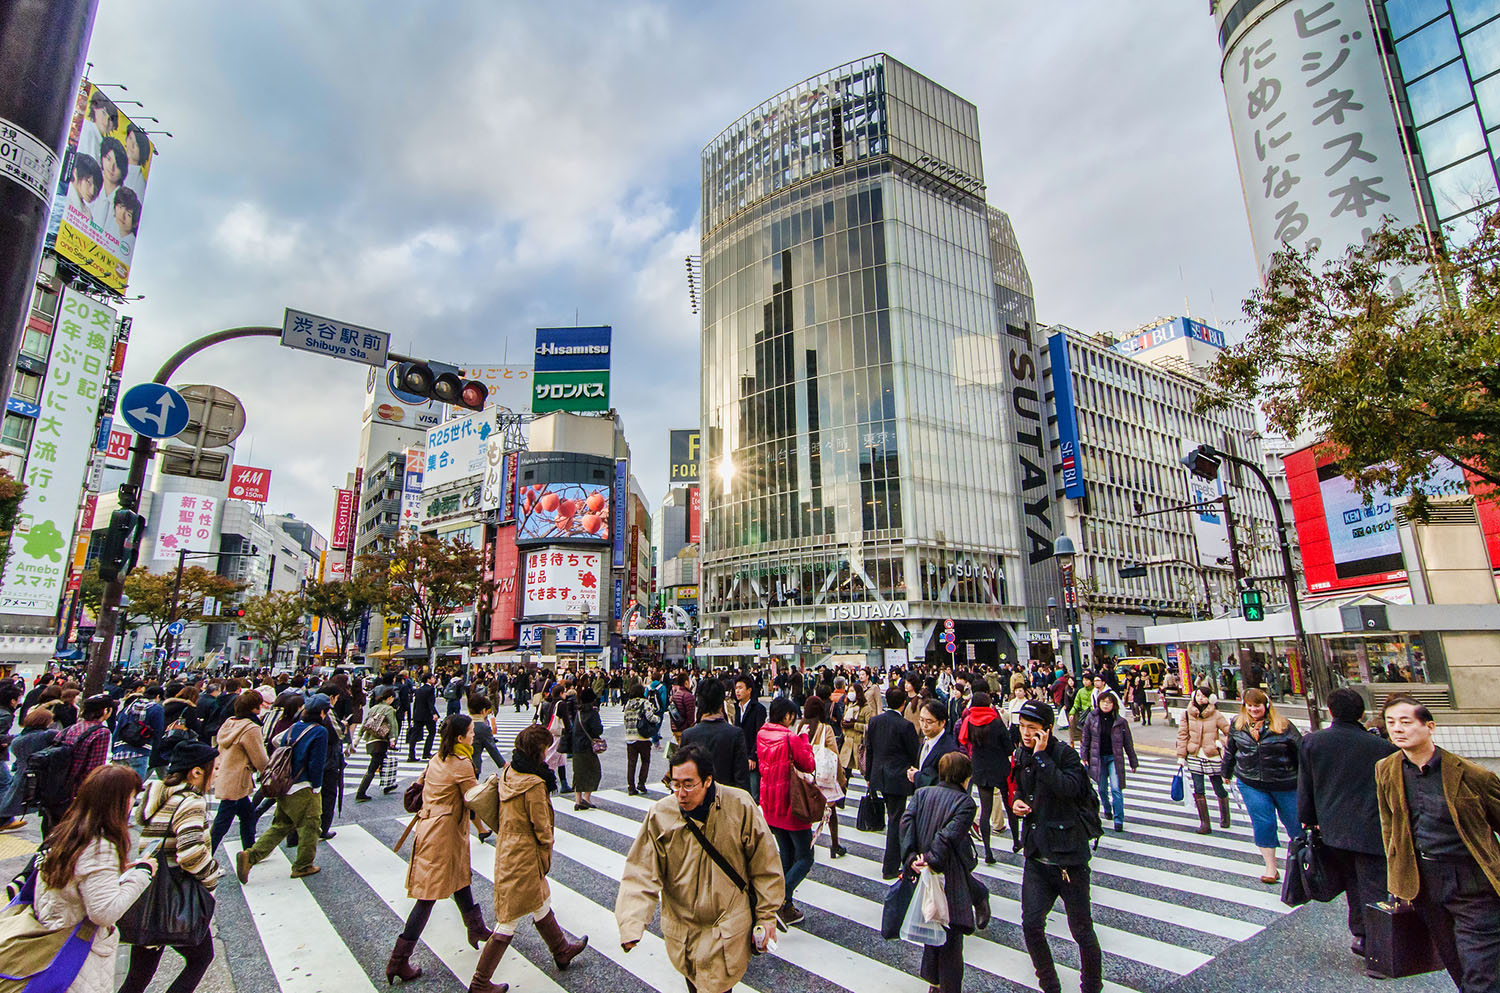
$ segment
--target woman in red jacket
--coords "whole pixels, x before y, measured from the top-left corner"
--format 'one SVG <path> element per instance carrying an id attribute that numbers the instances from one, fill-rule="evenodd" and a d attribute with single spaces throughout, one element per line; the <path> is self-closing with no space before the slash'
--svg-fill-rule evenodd
<path id="1" fill-rule="evenodd" d="M 790 733 L 796 714 L 796 705 L 788 698 L 778 697 L 771 702 L 768 720 L 757 735 L 757 765 L 761 780 L 760 802 L 766 821 L 777 841 L 785 880 L 785 903 L 777 913 L 782 923 L 788 926 L 802 922 L 805 915 L 792 904 L 792 895 L 796 887 L 809 873 L 814 863 L 811 824 L 793 818 L 790 813 L 791 777 L 801 772 L 810 774 L 817 768 L 811 746 L 806 738 Z"/>

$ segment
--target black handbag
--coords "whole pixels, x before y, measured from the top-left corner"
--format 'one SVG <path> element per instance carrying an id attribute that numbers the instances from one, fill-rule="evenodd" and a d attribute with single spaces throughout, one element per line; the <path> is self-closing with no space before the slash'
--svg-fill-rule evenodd
<path id="1" fill-rule="evenodd" d="M 210 923 L 215 907 L 215 900 L 209 890 L 194 876 L 179 866 L 166 864 L 164 853 L 158 852 L 152 881 L 118 923 L 121 940 L 132 945 L 186 947 L 202 943 L 208 936 Z"/>
<path id="2" fill-rule="evenodd" d="M 862 797 L 857 808 L 856 827 L 859 831 L 872 832 L 882 832 L 886 830 L 885 806 L 881 798 L 871 789 Z"/>
<path id="3" fill-rule="evenodd" d="M 1412 905 L 1398 902 L 1369 903 L 1365 909 L 1366 935 L 1365 948 L 1367 970 L 1383 978 L 1403 978 L 1444 968 L 1424 921 Z"/>
<path id="4" fill-rule="evenodd" d="M 905 918 L 916 890 L 916 880 L 914 875 L 903 870 L 901 874 L 888 890 L 884 898 L 881 927 L 881 937 L 886 940 L 893 940 L 899 937 L 903 922 Z"/>
<path id="5" fill-rule="evenodd" d="M 1290 842 L 1286 859 L 1281 898 L 1282 902 L 1290 906 L 1299 906 L 1310 901 L 1329 902 L 1344 892 L 1336 875 L 1330 871 L 1321 837 L 1315 827 Z"/>

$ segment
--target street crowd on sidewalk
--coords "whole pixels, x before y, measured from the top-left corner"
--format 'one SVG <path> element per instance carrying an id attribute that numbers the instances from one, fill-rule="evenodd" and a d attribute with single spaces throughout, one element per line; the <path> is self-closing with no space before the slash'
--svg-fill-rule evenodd
<path id="1" fill-rule="evenodd" d="M 0 682 L 0 830 L 17 831 L 35 811 L 44 840 L 0 918 L 0 975 L 82 992 L 112 990 L 117 946 L 130 946 L 123 993 L 142 993 L 170 946 L 183 961 L 170 993 L 193 991 L 214 958 L 211 893 L 230 866 L 243 887 L 256 887 L 257 868 L 285 841 L 293 879 L 317 874 L 319 842 L 335 837 L 348 763 L 366 762 L 354 803 L 401 790 L 399 757 L 426 765 L 402 793 L 411 851 L 405 889 L 413 904 L 384 967 L 388 980 L 420 980 L 419 945 L 435 905 L 452 899 L 479 958 L 470 993 L 504 993 L 493 977 L 520 924 L 529 918 L 561 970 L 604 935 L 570 936 L 554 913 L 548 882 L 555 836 L 553 796 L 572 793 L 574 814 L 588 818 L 609 745 L 599 707 L 621 705 L 628 797 L 648 797 L 659 782 L 668 792 L 651 804 L 627 857 L 614 904 L 620 949 L 629 954 L 659 913 L 668 956 L 691 992 L 726 993 L 805 916 L 795 901 L 827 832 L 827 858 L 844 858 L 839 813 L 855 800 L 859 831 L 885 833 L 880 873 L 889 884 L 880 933 L 922 944 L 919 974 L 934 992 L 964 989 L 964 938 L 991 925 L 990 891 L 976 871 L 1004 834 L 1022 864 L 1019 926 L 1040 990 L 1062 989 L 1045 922 L 1060 899 L 1077 952 L 1082 993 L 1103 989 L 1102 955 L 1092 916 L 1089 861 L 1107 830 L 1125 831 L 1127 775 L 1140 772 L 1135 734 L 1182 684 L 1156 687 L 1105 662 L 1079 678 L 1040 666 L 864 668 L 705 670 L 640 664 L 610 673 L 473 665 L 453 670 L 257 674 L 252 677 L 111 673 L 102 693 L 84 698 L 65 673 L 46 672 L 31 686 Z M 1248 815 L 1267 887 L 1282 883 L 1279 825 L 1293 853 L 1315 844 L 1331 891 L 1346 896 L 1352 953 L 1366 956 L 1374 907 L 1401 900 L 1424 924 L 1442 964 L 1463 993 L 1500 990 L 1500 777 L 1434 744 L 1432 713 L 1406 694 L 1383 700 L 1376 728 L 1366 728 L 1364 698 L 1346 687 L 1327 700 L 1332 725 L 1303 736 L 1258 686 L 1245 689 L 1231 718 L 1209 684 L 1196 687 L 1163 720 L 1176 724 L 1177 790 L 1189 789 L 1200 835 L 1232 825 L 1231 789 Z M 472 889 L 471 833 L 494 845 L 494 893 L 489 915 Z M 495 717 L 506 705 L 531 717 L 505 756 Z M 238 822 L 238 848 L 218 854 Z"/>

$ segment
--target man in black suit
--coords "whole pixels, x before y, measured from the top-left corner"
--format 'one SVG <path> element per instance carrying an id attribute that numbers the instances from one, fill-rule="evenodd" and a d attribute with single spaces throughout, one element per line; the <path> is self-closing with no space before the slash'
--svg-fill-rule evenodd
<path id="1" fill-rule="evenodd" d="M 886 692 L 887 709 L 870 720 L 866 728 L 865 739 L 869 770 L 869 787 L 882 795 L 886 810 L 887 834 L 882 866 L 883 879 L 894 879 L 900 871 L 900 822 L 906 807 L 907 799 L 916 791 L 911 774 L 918 764 L 920 746 L 915 727 L 900 713 L 906 698 L 904 690 L 899 686 L 894 686 Z"/>
<path id="2" fill-rule="evenodd" d="M 698 685 L 695 698 L 699 721 L 683 733 L 682 746 L 694 744 L 704 748 L 713 758 L 713 781 L 718 784 L 749 790 L 750 780 L 748 752 L 742 732 L 725 718 L 725 687 L 718 679 L 704 678 Z"/>
<path id="3" fill-rule="evenodd" d="M 1379 761 L 1397 750 L 1395 745 L 1366 730 L 1361 722 L 1365 711 L 1362 697 L 1353 689 L 1341 688 L 1332 692 L 1327 703 L 1333 720 L 1328 728 L 1304 736 L 1300 744 L 1298 784 L 1298 818 L 1304 826 L 1319 828 L 1330 868 L 1336 873 L 1348 902 L 1348 926 L 1352 936 L 1351 952 L 1364 956 L 1365 929 L 1364 906 L 1385 899 L 1387 892 L 1387 867 L 1378 806 L 1375 767 Z"/>
<path id="4" fill-rule="evenodd" d="M 422 682 L 415 690 L 413 705 L 413 718 L 410 731 L 409 744 L 409 761 L 416 761 L 416 746 L 419 738 L 425 738 L 423 760 L 430 759 L 436 728 L 437 707 L 436 702 L 435 674 L 429 671 L 424 677 Z"/>
<path id="5" fill-rule="evenodd" d="M 746 673 L 740 673 L 734 680 L 734 705 L 733 722 L 742 732 L 747 752 L 749 775 L 749 791 L 758 804 L 760 792 L 760 777 L 756 760 L 757 750 L 756 741 L 759 731 L 767 719 L 767 711 L 756 695 L 754 678 Z"/>
<path id="6" fill-rule="evenodd" d="M 929 700 L 918 713 L 918 728 L 921 734 L 919 757 L 911 774 L 915 789 L 938 784 L 938 764 L 943 755 L 959 750 L 956 739 L 947 729 L 948 710 L 940 700 Z"/>

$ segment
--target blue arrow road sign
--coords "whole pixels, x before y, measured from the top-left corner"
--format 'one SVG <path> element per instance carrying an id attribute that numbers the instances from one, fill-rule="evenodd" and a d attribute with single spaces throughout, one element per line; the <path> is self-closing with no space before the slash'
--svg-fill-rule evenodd
<path id="1" fill-rule="evenodd" d="M 182 621 L 176 621 L 168 625 L 167 632 L 174 637 L 181 635 L 184 629 L 184 625 Z"/>
<path id="2" fill-rule="evenodd" d="M 122 416 L 130 427 L 143 436 L 158 439 L 172 437 L 180 433 L 186 428 L 189 418 L 188 404 L 178 392 L 165 385 L 153 383 L 145 383 L 133 387 L 125 393 L 120 402 Z"/>

